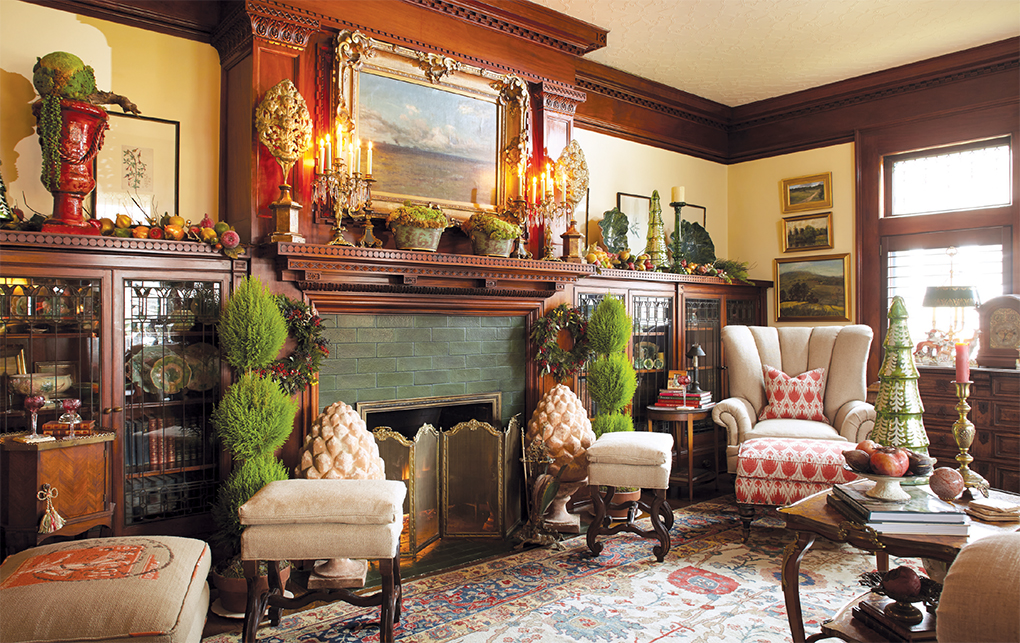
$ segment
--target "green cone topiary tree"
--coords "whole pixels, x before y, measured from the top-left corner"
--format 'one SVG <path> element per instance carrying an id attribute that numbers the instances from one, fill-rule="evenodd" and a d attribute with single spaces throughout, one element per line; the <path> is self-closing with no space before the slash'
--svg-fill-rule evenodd
<path id="1" fill-rule="evenodd" d="M 592 418 L 592 429 L 597 437 L 608 432 L 633 431 L 632 417 L 622 411 L 632 401 L 637 385 L 637 375 L 625 352 L 632 333 L 632 321 L 626 312 L 624 303 L 613 296 L 606 296 L 600 302 L 589 320 L 588 337 L 594 358 L 588 365 L 586 382 L 588 391 L 597 406 L 598 414 Z"/>
<path id="2" fill-rule="evenodd" d="M 297 405 L 272 378 L 253 372 L 270 364 L 282 348 L 288 334 L 286 323 L 273 296 L 257 278 L 249 277 L 242 282 L 232 295 L 218 325 L 221 348 L 225 358 L 240 374 L 236 382 L 229 387 L 210 418 L 220 440 L 234 461 L 234 468 L 219 490 L 212 514 L 218 529 L 212 538 L 224 556 L 221 566 L 229 565 L 240 554 L 240 536 L 242 529 L 238 519 L 238 508 L 269 482 L 288 478 L 287 468 L 274 454 L 286 441 L 292 429 Z"/>

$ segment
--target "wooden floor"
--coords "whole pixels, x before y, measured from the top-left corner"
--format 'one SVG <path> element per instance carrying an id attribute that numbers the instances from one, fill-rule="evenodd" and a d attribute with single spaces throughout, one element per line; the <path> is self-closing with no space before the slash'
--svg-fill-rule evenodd
<path id="1" fill-rule="evenodd" d="M 514 540 L 483 538 L 445 538 L 437 541 L 418 554 L 417 558 L 403 557 L 401 561 L 401 575 L 403 582 L 521 551 Z M 226 632 L 240 632 L 242 624 L 241 618 L 225 618 L 216 614 L 213 610 L 216 606 L 217 590 L 211 586 L 211 607 L 203 633 L 203 637 Z M 694 503 L 733 493 L 733 486 L 724 473 L 717 488 L 712 484 L 695 487 Z M 671 507 L 675 509 L 685 507 L 693 502 L 688 501 L 686 489 L 682 489 L 680 494 L 671 489 L 669 501 Z M 372 589 L 379 585 L 379 576 L 371 567 L 366 582 L 366 588 Z M 582 533 L 586 531 L 590 515 L 583 508 L 578 512 L 581 517 Z M 299 593 L 304 590 L 299 586 L 292 588 Z"/>

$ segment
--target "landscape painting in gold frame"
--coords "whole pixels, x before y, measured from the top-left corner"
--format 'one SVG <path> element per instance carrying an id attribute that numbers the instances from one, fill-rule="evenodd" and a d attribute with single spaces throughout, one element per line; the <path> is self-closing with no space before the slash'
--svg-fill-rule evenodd
<path id="1" fill-rule="evenodd" d="M 439 54 L 424 52 L 367 37 L 359 32 L 344 31 L 337 38 L 337 128 L 364 146 L 373 142 L 372 210 L 385 215 L 406 201 L 437 204 L 447 214 L 462 220 L 477 212 L 493 212 L 507 208 L 508 202 L 522 194 L 527 165 L 529 102 L 528 85 L 519 77 L 479 67 Z"/>
<path id="2" fill-rule="evenodd" d="M 817 214 L 809 214 L 783 218 L 783 231 L 782 240 L 784 253 L 805 251 L 815 251 L 833 248 L 832 215 L 831 211 Z"/>
<path id="3" fill-rule="evenodd" d="M 782 209 L 783 214 L 823 209 L 832 207 L 831 179 L 831 172 L 782 180 L 780 184 Z"/>
<path id="4" fill-rule="evenodd" d="M 806 321 L 849 321 L 849 253 L 797 258 L 778 258 L 774 260 L 774 273 L 775 309 L 777 322 Z"/>

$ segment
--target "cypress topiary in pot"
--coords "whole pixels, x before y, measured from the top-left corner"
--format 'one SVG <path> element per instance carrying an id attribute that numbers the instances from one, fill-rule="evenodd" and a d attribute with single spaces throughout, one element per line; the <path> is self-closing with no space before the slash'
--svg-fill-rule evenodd
<path id="1" fill-rule="evenodd" d="M 219 322 L 218 330 L 223 356 L 240 376 L 227 390 L 211 416 L 211 422 L 222 445 L 230 454 L 234 464 L 231 472 L 219 489 L 212 513 L 217 529 L 212 539 L 220 559 L 216 568 L 222 572 L 227 567 L 239 567 L 241 527 L 237 509 L 269 482 L 289 478 L 287 468 L 274 454 L 289 438 L 297 408 L 296 404 L 277 382 L 256 372 L 273 362 L 288 336 L 286 323 L 273 296 L 257 278 L 249 277 L 242 282 L 230 298 Z"/>

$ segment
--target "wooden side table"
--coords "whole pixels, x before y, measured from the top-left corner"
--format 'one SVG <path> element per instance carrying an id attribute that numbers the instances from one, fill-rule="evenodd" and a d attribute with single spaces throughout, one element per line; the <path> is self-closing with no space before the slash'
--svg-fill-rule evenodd
<path id="1" fill-rule="evenodd" d="M 824 632 L 806 638 L 799 592 L 799 572 L 801 559 L 819 535 L 833 542 L 848 543 L 863 550 L 876 553 L 879 571 L 888 570 L 888 556 L 916 558 L 928 558 L 951 563 L 964 546 L 981 538 L 998 533 L 1016 531 L 1020 526 L 1016 523 L 988 523 L 973 518 L 969 536 L 893 535 L 882 535 L 848 521 L 826 502 L 831 490 L 824 490 L 778 510 L 786 521 L 786 528 L 794 532 L 795 539 L 785 547 L 781 579 L 793 643 L 802 643 L 839 635 L 837 624 L 822 628 Z M 990 496 L 1016 500 L 1015 497 L 993 489 Z M 963 508 L 970 500 L 965 496 L 953 502 Z M 853 640 L 867 641 L 872 639 L 854 636 Z M 844 622 L 848 616 L 841 611 L 840 616 Z M 854 624 L 854 629 L 866 629 Z"/>
<path id="2" fill-rule="evenodd" d="M 11 434 L 0 437 L 0 526 L 4 530 L 6 555 L 34 546 L 53 536 L 76 536 L 98 526 L 112 530 L 114 507 L 111 495 L 110 461 L 115 432 L 101 432 L 96 434 L 47 442 L 29 443 L 17 442 L 13 438 L 24 434 Z M 47 506 L 36 496 L 46 483 L 59 493 L 53 501 L 54 507 L 65 520 L 65 525 L 54 533 L 38 534 L 39 524 Z"/>
<path id="3" fill-rule="evenodd" d="M 693 428 L 695 421 L 710 418 L 713 404 L 700 407 L 662 407 L 654 405 L 647 406 L 647 430 L 652 432 L 652 421 L 662 421 L 672 423 L 674 427 L 674 435 L 678 463 L 682 452 L 680 446 L 685 444 L 687 455 L 686 479 L 671 474 L 671 482 L 685 483 L 688 489 L 689 501 L 693 501 L 693 487 L 695 483 L 714 479 L 718 490 L 719 465 L 718 456 L 718 425 L 713 424 L 713 446 L 714 470 L 695 475 L 694 470 Z M 681 431 L 680 423 L 686 423 L 686 432 Z"/>

